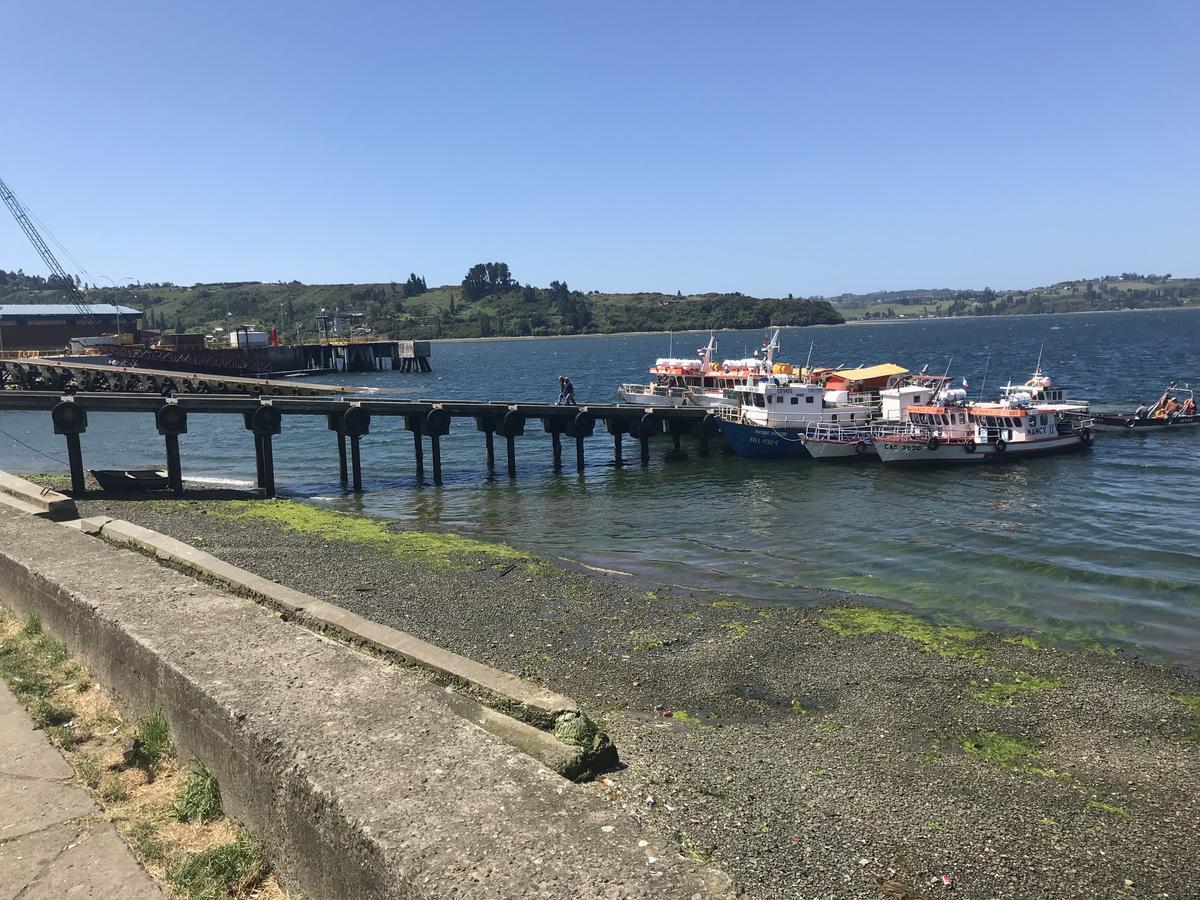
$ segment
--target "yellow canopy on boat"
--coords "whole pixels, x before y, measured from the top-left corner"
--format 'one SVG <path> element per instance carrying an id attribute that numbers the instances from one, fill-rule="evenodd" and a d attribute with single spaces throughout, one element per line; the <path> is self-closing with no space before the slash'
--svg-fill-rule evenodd
<path id="1" fill-rule="evenodd" d="M 896 364 L 887 363 L 868 367 L 838 371 L 833 373 L 833 377 L 838 377 L 850 381 L 863 381 L 883 377 L 907 374 L 908 370 Z"/>

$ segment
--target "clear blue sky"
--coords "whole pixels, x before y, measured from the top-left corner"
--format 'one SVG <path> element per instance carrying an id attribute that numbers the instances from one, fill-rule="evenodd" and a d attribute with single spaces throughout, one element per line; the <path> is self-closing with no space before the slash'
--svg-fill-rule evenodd
<path id="1" fill-rule="evenodd" d="M 0 173 L 93 275 L 154 281 L 234 280 L 373 281 L 423 274 L 430 284 L 458 281 L 473 262 L 503 259 L 525 283 L 563 279 L 577 289 L 819 294 L 913 287 L 1020 287 L 1127 270 L 1199 275 L 1200 3 L 1186 2 L 777 2 L 496 3 L 126 2 L 7 3 L 0 71 L 5 128 Z M 46 271 L 11 220 L 1 218 L 0 268 Z"/>

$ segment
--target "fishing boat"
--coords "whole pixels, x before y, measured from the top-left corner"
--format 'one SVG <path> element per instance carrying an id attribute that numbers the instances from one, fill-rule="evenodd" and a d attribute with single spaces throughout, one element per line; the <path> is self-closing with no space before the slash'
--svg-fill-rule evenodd
<path id="1" fill-rule="evenodd" d="M 169 486 L 167 471 L 162 470 L 90 470 L 91 474 L 103 490 L 115 492 L 138 492 L 167 490 Z"/>
<path id="2" fill-rule="evenodd" d="M 874 443 L 881 460 L 884 464 L 969 464 L 993 461 L 1008 461 L 1039 455 L 1083 450 L 1091 446 L 1093 440 L 1092 419 L 1054 404 L 1037 404 L 1028 392 L 1011 392 L 998 402 L 969 403 L 964 388 L 941 391 L 933 404 L 909 406 L 905 412 L 906 427 L 881 437 Z"/>
<path id="3" fill-rule="evenodd" d="M 852 393 L 847 386 L 825 392 L 826 401 L 834 404 L 856 402 L 867 406 L 875 413 L 866 423 L 849 425 L 838 422 L 814 422 L 806 426 L 803 441 L 808 453 L 816 459 L 877 459 L 876 440 L 905 429 L 905 411 L 911 405 L 931 402 L 946 380 L 944 376 L 909 375 L 906 370 L 888 364 L 874 369 L 898 369 L 900 374 L 893 372 L 888 375 L 888 387 L 871 389 L 861 381 L 849 383 L 858 388 Z"/>
<path id="4" fill-rule="evenodd" d="M 1190 430 L 1200 425 L 1200 417 L 1196 413 L 1195 391 L 1187 386 L 1179 387 L 1171 383 L 1154 404 L 1148 408 L 1140 406 L 1135 412 L 1100 414 L 1095 415 L 1095 429 L 1107 431 L 1135 431 L 1139 432 L 1165 430 Z"/>
<path id="5" fill-rule="evenodd" d="M 716 336 L 711 334 L 708 344 L 697 351 L 697 357 L 692 359 L 671 357 L 659 358 L 649 370 L 652 380 L 647 384 L 623 384 L 616 391 L 621 402 L 645 406 L 686 406 L 693 392 L 722 391 L 726 388 L 745 383 L 762 374 L 762 369 L 756 366 L 753 370 L 742 367 L 728 367 L 714 361 L 716 346 Z"/>
<path id="6" fill-rule="evenodd" d="M 697 358 L 659 358 L 649 370 L 652 380 L 647 384 L 622 384 L 616 392 L 621 402 L 645 406 L 694 406 L 714 408 L 735 403 L 733 391 L 753 384 L 776 369 L 790 371 L 792 367 L 774 363 L 774 355 L 779 347 L 779 329 L 764 343 L 762 356 L 716 361 L 717 344 L 715 335 L 711 334 L 707 345 L 697 350 Z"/>
<path id="7" fill-rule="evenodd" d="M 805 456 L 810 454 L 805 445 L 809 426 L 817 425 L 857 427 L 869 423 L 873 412 L 867 404 L 828 402 L 824 385 L 792 381 L 789 375 L 772 375 L 763 378 L 756 384 L 741 387 L 732 392 L 737 403 L 718 407 L 718 427 L 736 454 L 748 456 Z"/>

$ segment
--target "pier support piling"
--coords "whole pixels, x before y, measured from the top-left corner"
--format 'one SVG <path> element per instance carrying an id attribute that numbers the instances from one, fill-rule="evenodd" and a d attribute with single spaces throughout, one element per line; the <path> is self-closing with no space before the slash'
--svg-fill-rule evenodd
<path id="1" fill-rule="evenodd" d="M 556 470 L 561 469 L 562 463 L 562 446 L 560 433 L 556 432 L 552 432 L 553 465 Z"/>
<path id="2" fill-rule="evenodd" d="M 495 464 L 494 431 L 488 429 L 485 433 L 486 455 L 486 465 L 489 473 L 494 472 Z"/>
<path id="3" fill-rule="evenodd" d="M 433 433 L 430 437 L 433 469 L 433 481 L 436 486 L 442 484 L 442 472 L 440 446 L 440 437 Z"/>
<path id="4" fill-rule="evenodd" d="M 613 433 L 614 443 L 614 462 L 617 467 L 620 467 L 624 465 L 622 453 L 622 434 L 619 430 Z"/>
<path id="5" fill-rule="evenodd" d="M 506 441 L 507 463 L 508 474 L 509 478 L 515 478 L 517 473 L 516 468 L 515 445 L 515 435 L 506 435 Z"/>
<path id="6" fill-rule="evenodd" d="M 183 491 L 178 434 L 168 434 L 164 436 L 166 448 L 166 459 L 169 489 L 176 495 L 181 495 Z"/>
<path id="7" fill-rule="evenodd" d="M 673 430 L 671 433 L 673 448 L 674 452 L 678 454 L 681 452 L 681 437 L 679 433 Z"/>
<path id="8" fill-rule="evenodd" d="M 84 475 L 80 438 L 78 433 L 68 433 L 66 438 L 71 481 L 73 494 L 80 495 L 85 491 Z"/>
<path id="9" fill-rule="evenodd" d="M 73 400 L 60 400 L 50 411 L 55 434 L 65 435 L 66 439 L 72 487 L 72 492 L 78 495 L 83 493 L 85 489 L 80 434 L 87 430 L 87 412 Z"/>
<path id="10" fill-rule="evenodd" d="M 352 487 L 354 493 L 363 493 L 361 466 L 360 445 L 360 435 L 351 433 L 350 438 L 351 464 L 352 470 Z"/>
<path id="11" fill-rule="evenodd" d="M 585 468 L 584 449 L 584 437 L 582 435 L 575 437 L 576 447 L 576 463 L 578 472 L 583 473 Z"/>
<path id="12" fill-rule="evenodd" d="M 650 461 L 650 454 L 649 437 L 640 437 L 640 460 L 643 467 L 648 466 Z"/>
<path id="13" fill-rule="evenodd" d="M 340 429 L 337 434 L 338 442 L 339 478 L 340 484 L 344 486 L 348 484 L 347 453 L 346 435 Z"/>
<path id="14" fill-rule="evenodd" d="M 418 479 L 423 478 L 424 474 L 424 457 L 420 425 L 418 424 L 413 430 L 415 462 L 415 472 Z"/>

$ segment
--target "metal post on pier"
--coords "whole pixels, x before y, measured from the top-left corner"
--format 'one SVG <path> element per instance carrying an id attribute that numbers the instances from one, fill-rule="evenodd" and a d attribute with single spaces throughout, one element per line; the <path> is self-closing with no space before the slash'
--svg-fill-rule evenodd
<path id="1" fill-rule="evenodd" d="M 53 407 L 51 415 L 55 433 L 66 436 L 72 491 L 77 496 L 85 491 L 84 472 L 80 439 L 79 435 L 87 430 L 87 412 L 73 400 L 62 400 Z"/>

